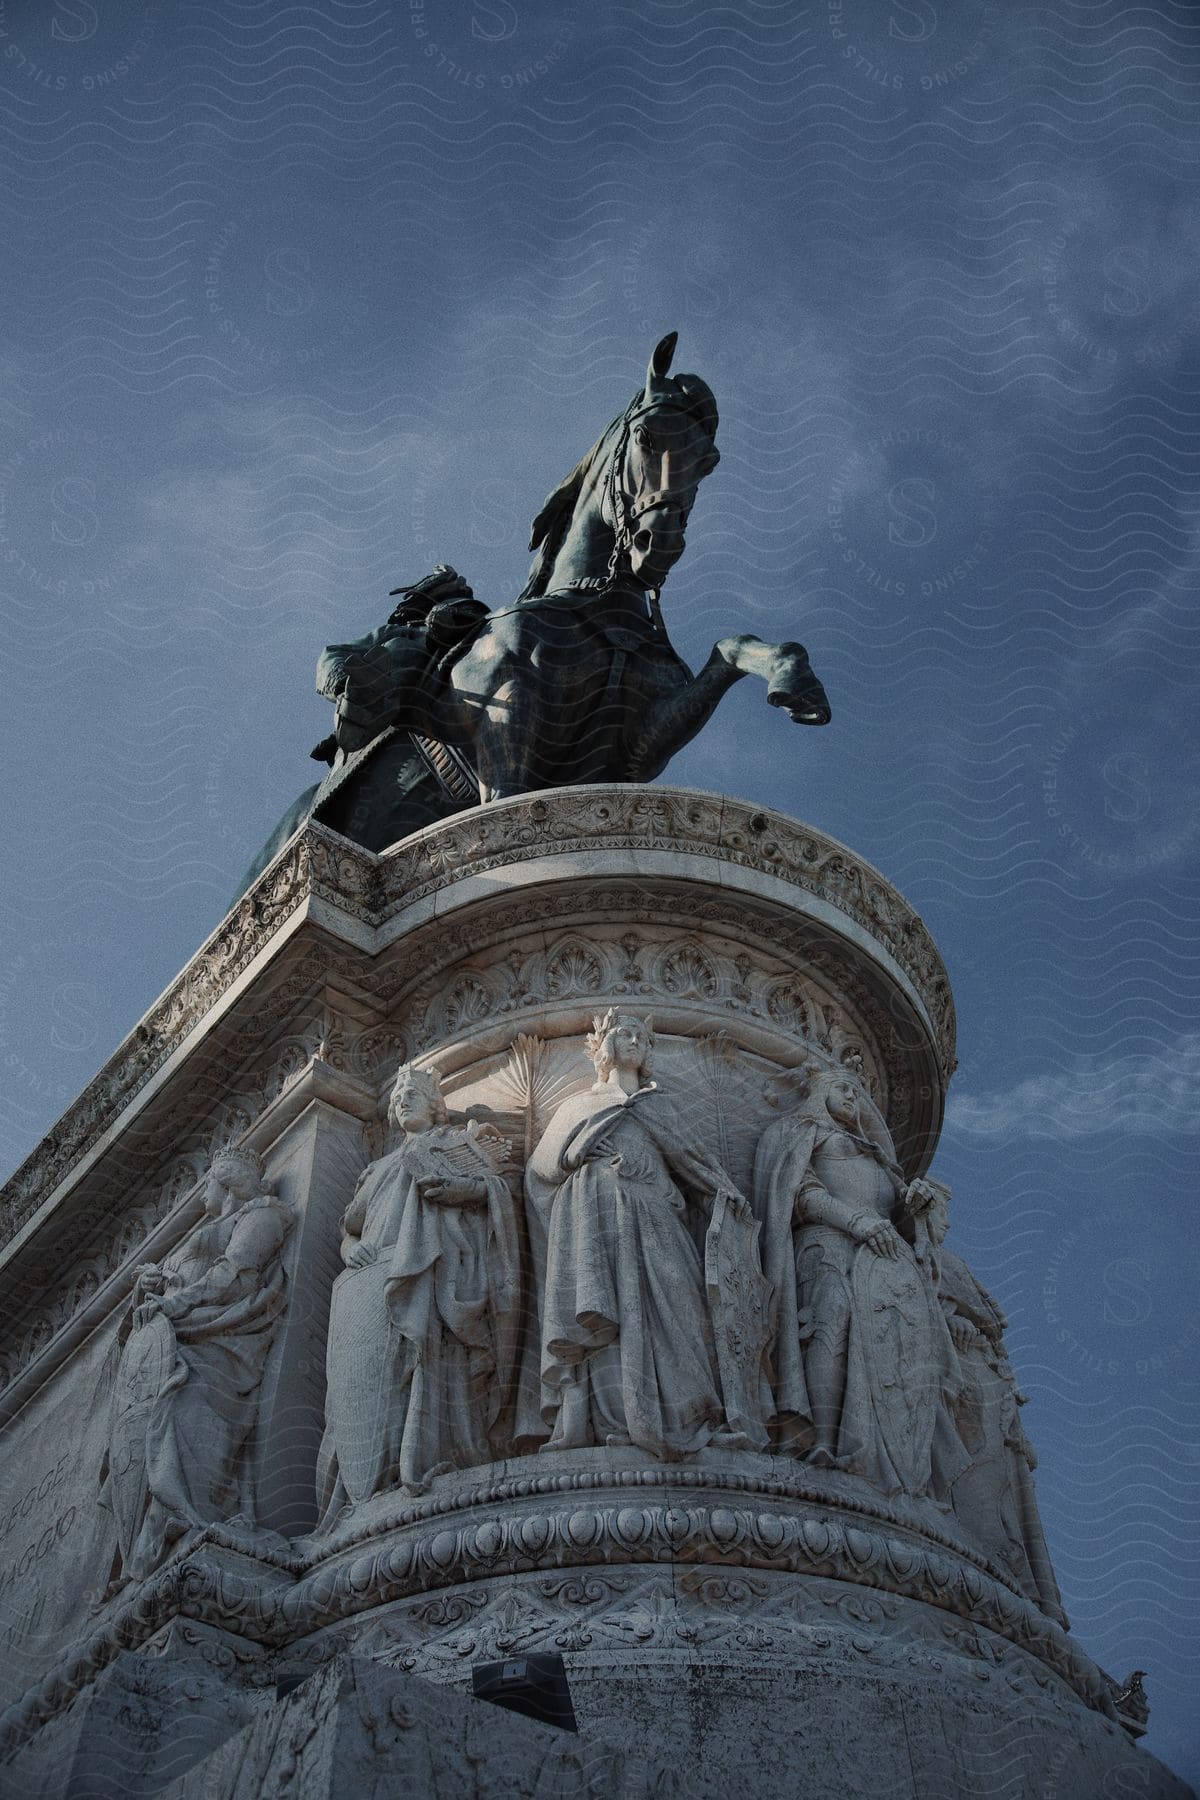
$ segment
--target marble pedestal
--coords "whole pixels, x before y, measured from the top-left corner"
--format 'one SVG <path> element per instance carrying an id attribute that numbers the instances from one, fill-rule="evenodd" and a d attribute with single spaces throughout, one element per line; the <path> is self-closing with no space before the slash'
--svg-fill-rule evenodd
<path id="1" fill-rule="evenodd" d="M 253 1731 L 266 1794 L 285 1791 L 276 1752 L 296 1718 L 274 1684 L 368 1659 L 388 1676 L 441 1683 L 473 1719 L 486 1704 L 468 1699 L 473 1664 L 540 1649 L 562 1652 L 587 1754 L 581 1791 L 633 1791 L 634 1771 L 667 1770 L 691 1793 L 809 1796 L 1183 1796 L 1184 1788 L 1133 1744 L 1107 1675 L 933 1500 L 888 1499 L 852 1475 L 815 1469 L 795 1455 L 710 1448 L 672 1465 L 629 1448 L 535 1451 L 437 1477 L 426 1493 L 386 1492 L 317 1532 L 316 1465 L 325 1412 L 325 1337 L 344 1212 L 360 1170 L 389 1146 L 383 1099 L 400 1060 L 436 1070 L 453 1117 L 479 1119 L 505 1138 L 515 1215 L 520 1213 L 520 1169 L 555 1107 L 593 1079 L 583 1048 L 594 1016 L 612 1005 L 654 1017 L 656 1079 L 677 1096 L 697 1141 L 746 1189 L 774 1078 L 807 1062 L 852 1069 L 869 1090 L 911 1178 L 932 1158 L 954 1055 L 953 1001 L 937 952 L 916 914 L 876 871 L 808 827 L 739 802 L 662 787 L 552 790 L 458 816 L 376 857 L 313 825 L 283 850 L 0 1196 L 4 1226 L 0 1529 L 0 1700 L 9 1792 L 59 1794 L 63 1744 L 84 1742 L 86 1708 L 120 1754 L 122 1713 L 99 1698 L 122 1656 L 156 1659 L 184 1685 L 199 1666 L 195 1777 L 147 1751 L 140 1792 L 241 1793 L 221 1739 Z M 281 1255 L 288 1286 L 243 1453 L 250 1517 L 192 1531 L 148 1575 L 111 1587 L 116 1532 L 99 1484 L 110 1436 L 107 1406 L 136 1267 L 167 1255 L 199 1218 L 202 1176 L 216 1148 L 249 1145 L 295 1220 Z M 324 1688 L 316 1732 L 352 1731 L 337 1682 Z M 171 1731 L 171 1713 L 145 1702 L 143 1736 Z"/>

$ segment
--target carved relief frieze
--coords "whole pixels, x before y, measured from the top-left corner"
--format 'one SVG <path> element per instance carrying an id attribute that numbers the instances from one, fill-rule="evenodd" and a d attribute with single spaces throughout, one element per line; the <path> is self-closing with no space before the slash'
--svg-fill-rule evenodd
<path id="1" fill-rule="evenodd" d="M 799 1584 L 775 1573 L 693 1567 L 674 1573 L 643 1565 L 614 1566 L 568 1574 L 514 1576 L 384 1608 L 355 1627 L 335 1629 L 291 1650 L 288 1663 L 314 1667 L 346 1645 L 413 1674 L 447 1680 L 465 1663 L 557 1650 L 573 1657 L 590 1652 L 600 1658 L 700 1649 L 725 1661 L 827 1664 L 831 1652 L 909 1665 L 931 1677 L 958 1663 L 960 1679 L 977 1679 L 981 1666 L 999 1675 L 1020 1698 L 1067 1714 L 1077 1702 L 1070 1686 L 1035 1657 L 988 1630 L 953 1622 L 918 1602 L 819 1577 Z"/>
<path id="2" fill-rule="evenodd" d="M 2 1735 L 12 1741 L 57 1711 L 122 1648 L 153 1642 L 174 1619 L 188 1620 L 278 1653 L 282 1666 L 317 1666 L 340 1645 L 353 1642 L 375 1655 L 436 1675 L 456 1661 L 545 1647 L 582 1650 L 704 1644 L 738 1656 L 788 1658 L 858 1636 L 861 1654 L 960 1657 L 965 1665 L 1000 1674 L 1024 1697 L 1087 1706 L 1114 1719 L 1112 1684 L 1062 1630 L 960 1550 L 902 1526 L 839 1501 L 781 1504 L 785 1484 L 698 1470 L 657 1470 L 509 1477 L 463 1497 L 465 1508 L 447 1507 L 444 1497 L 409 1503 L 388 1530 L 380 1519 L 361 1542 L 347 1541 L 323 1562 L 256 1552 L 250 1537 L 228 1540 L 225 1527 L 209 1527 L 97 1626 L 70 1665 L 5 1716 Z"/>
<path id="3" fill-rule="evenodd" d="M 803 976 L 784 960 L 792 948 L 776 927 L 768 939 L 783 955 L 751 957 L 742 947 L 747 929 L 746 909 L 718 902 L 701 905 L 686 894 L 665 899 L 644 892 L 591 887 L 570 896 L 549 896 L 547 905 L 492 909 L 477 931 L 461 928 L 425 935 L 420 945 L 386 962 L 380 973 L 380 996 L 405 1015 L 412 1052 L 422 1054 L 510 1013 L 634 994 L 644 1002 L 680 1003 L 704 1020 L 717 1008 L 723 1013 L 741 1012 L 776 1029 L 780 1037 L 845 1060 L 842 1052 L 851 1048 L 882 1065 L 885 1045 L 832 997 L 836 990 L 851 1004 L 872 1009 L 881 1027 L 887 1023 L 868 986 L 811 942 L 802 946 Z M 569 928 L 549 937 L 545 928 L 560 910 L 589 912 L 595 921 L 585 934 Z M 692 931 L 682 938 L 677 924 L 653 922 L 624 925 L 622 914 L 682 913 Z"/>
<path id="4" fill-rule="evenodd" d="M 535 859 L 641 850 L 731 864 L 790 883 L 842 912 L 883 945 L 920 991 L 932 1023 L 943 1071 L 953 1067 L 953 1008 L 942 962 L 916 914 L 877 874 L 842 847 L 799 823 L 725 799 L 664 788 L 570 789 L 510 800 L 445 820 L 378 859 L 318 825 L 310 824 L 286 846 L 0 1194 L 0 1230 L 10 1238 L 141 1090 L 291 917 L 313 899 L 372 929 L 441 888 Z M 646 975 L 627 958 L 621 991 L 637 992 Z M 412 969 L 398 972 L 400 985 L 412 979 Z M 692 913 L 692 928 L 704 918 Z"/>
<path id="5" fill-rule="evenodd" d="M 737 947 L 746 922 L 746 908 L 685 891 L 657 904 L 679 916 L 677 924 L 634 927 L 626 922 L 649 902 L 646 889 L 592 883 L 533 908 L 528 901 L 489 910 L 485 936 L 498 942 L 490 956 L 469 919 L 441 928 L 435 940 L 384 962 L 379 997 L 399 1019 L 375 1025 L 331 1002 L 330 979 L 361 990 L 362 962 L 311 948 L 251 1016 L 225 1037 L 218 1065 L 194 1085 L 193 1099 L 208 1103 L 184 1168 L 174 1184 L 159 1175 L 130 1188 L 126 1169 L 116 1162 L 100 1175 L 87 1212 L 91 1241 L 75 1238 L 71 1285 L 90 1271 L 101 1284 L 136 1252 L 137 1244 L 163 1221 L 184 1186 L 195 1183 L 205 1152 L 244 1136 L 267 1105 L 320 1054 L 326 1062 L 358 1072 L 381 1093 L 398 1055 L 429 1055 L 448 1042 L 520 1015 L 630 992 L 695 1014 L 698 1027 L 716 1011 L 734 1023 L 739 1016 L 765 1025 L 780 1038 L 780 1053 L 791 1063 L 810 1052 L 858 1067 L 900 1138 L 910 1125 L 911 1067 L 894 1038 L 894 1021 L 867 983 L 800 925 L 793 942 L 776 924 L 771 962 Z M 2 1356 L 11 1380 L 89 1297 L 83 1288 L 73 1301 L 59 1289 L 46 1299 L 37 1318 L 21 1317 L 20 1295 Z M 163 1124 L 141 1136 L 136 1161 L 142 1168 L 180 1159 L 178 1116 L 171 1136 Z M 64 1279 L 61 1256 L 49 1245 L 38 1264 L 28 1265 L 26 1292 Z M 544 925 L 556 913 L 577 917 L 582 910 L 599 921 L 586 932 L 569 926 L 547 941 Z M 307 1003 L 308 1015 L 295 1030 L 279 1033 L 278 1022 Z M 745 1099 L 766 1066 L 757 1062 L 747 1068 Z M 804 960 L 804 976 L 787 967 L 789 956 Z M 406 975 L 423 978 L 406 992 Z M 531 910 L 542 926 L 531 934 Z M 120 1226 L 107 1223 L 120 1206 Z"/>
<path id="6" fill-rule="evenodd" d="M 917 1600 L 992 1632 L 1034 1655 L 1091 1706 L 1111 1713 L 1111 1696 L 1100 1672 L 1052 1621 L 961 1553 L 881 1528 L 867 1517 L 854 1524 L 828 1514 L 783 1512 L 762 1495 L 750 1508 L 732 1491 L 724 1502 L 678 1492 L 669 1505 L 653 1496 L 589 1494 L 585 1483 L 569 1503 L 570 1477 L 548 1477 L 530 1484 L 548 1496 L 536 1510 L 513 1506 L 462 1520 L 441 1514 L 418 1537 L 408 1532 L 365 1542 L 359 1551 L 315 1574 L 282 1602 L 297 1628 L 329 1625 L 361 1610 L 368 1595 L 372 1607 L 404 1597 L 433 1591 L 532 1568 L 587 1571 L 587 1579 L 603 1578 L 611 1564 L 665 1562 L 706 1570 L 712 1564 L 825 1577 L 852 1586 L 844 1603 L 886 1612 L 890 1597 Z M 312 1619 L 304 1591 L 316 1601 L 323 1616 Z M 870 1602 L 854 1590 L 871 1589 Z M 649 1471 L 636 1485 L 650 1485 Z"/>
<path id="7" fill-rule="evenodd" d="M 737 1165 L 748 1180 L 753 1134 L 769 1117 L 762 1084 L 773 1071 L 810 1058 L 854 1071 L 902 1134 L 911 1120 L 911 1070 L 892 1044 L 882 1047 L 862 1015 L 832 998 L 829 988 L 836 976 L 848 988 L 843 970 L 828 971 L 825 982 L 789 970 L 780 958 L 752 957 L 710 926 L 702 943 L 664 925 L 623 928 L 603 916 L 586 937 L 571 928 L 559 935 L 527 931 L 516 947 L 466 951 L 466 965 L 423 967 L 424 979 L 394 1004 L 408 1018 L 410 1052 L 435 1059 L 459 1107 L 482 1106 L 503 1125 L 506 1110 L 514 1110 L 513 1132 L 531 1143 L 531 1103 L 514 1071 L 507 1070 L 509 1021 L 515 1013 L 535 1028 L 516 1035 L 546 1041 L 545 1056 L 571 1061 L 576 1090 L 587 1078 L 581 1038 L 595 1008 L 636 988 L 641 1011 L 674 1020 L 673 1031 L 662 1030 L 675 1077 L 696 1093 L 698 1136 L 706 1142 L 713 1122 L 721 1133 L 735 1116 L 742 1136 Z M 715 1063 L 707 1050 L 692 1064 L 696 1047 L 716 1034 L 728 1040 Z M 866 1013 L 874 1007 L 866 988 L 854 997 Z M 463 991 L 472 995 L 470 1023 L 463 1018 Z M 598 911 L 603 896 L 588 894 Z"/>
<path id="8" fill-rule="evenodd" d="M 952 1026 L 952 1004 L 944 968 L 918 916 L 878 874 L 842 846 L 800 823 L 726 799 L 665 789 L 573 789 L 551 795 L 540 795 L 459 817 L 418 835 L 382 859 L 381 908 L 386 917 L 448 881 L 555 852 L 577 853 L 602 849 L 664 851 L 730 861 L 749 869 L 778 876 L 833 904 L 880 940 L 929 997 L 939 1030 Z"/>

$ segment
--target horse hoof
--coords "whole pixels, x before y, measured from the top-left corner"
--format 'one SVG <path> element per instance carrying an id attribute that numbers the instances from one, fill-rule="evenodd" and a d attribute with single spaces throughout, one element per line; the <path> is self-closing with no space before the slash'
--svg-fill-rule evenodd
<path id="1" fill-rule="evenodd" d="M 831 709 L 822 689 L 819 694 L 810 692 L 799 696 L 792 692 L 783 690 L 767 694 L 769 704 L 784 709 L 793 723 L 817 726 L 828 724 L 831 719 Z"/>
<path id="2" fill-rule="evenodd" d="M 770 704 L 785 709 L 793 723 L 809 725 L 823 725 L 830 722 L 831 710 L 823 685 L 813 671 L 805 647 L 798 643 L 788 643 L 778 647 L 773 679 L 769 680 L 767 697 Z"/>

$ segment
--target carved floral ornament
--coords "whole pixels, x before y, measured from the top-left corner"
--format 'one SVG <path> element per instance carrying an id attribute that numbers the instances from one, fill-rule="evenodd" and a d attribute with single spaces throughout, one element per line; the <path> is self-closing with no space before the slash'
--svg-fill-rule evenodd
<path id="1" fill-rule="evenodd" d="M 502 1577 L 372 1609 L 349 1625 L 333 1626 L 289 1648 L 288 1661 L 304 1667 L 316 1666 L 348 1641 L 407 1670 L 445 1679 L 461 1661 L 539 1650 L 669 1650 L 702 1645 L 738 1660 L 781 1658 L 820 1665 L 823 1653 L 839 1640 L 880 1663 L 911 1663 L 930 1676 L 943 1672 L 946 1658 L 960 1658 L 976 1681 L 997 1673 L 1026 1701 L 1069 1713 L 1077 1698 L 1071 1683 L 1036 1654 L 983 1625 L 894 1593 L 811 1574 L 800 1582 L 777 1570 L 701 1563 L 672 1568 L 612 1561 L 590 1567 Z M 1107 1714 L 1106 1693 L 1085 1680 L 1089 1698 Z"/>
<path id="2" fill-rule="evenodd" d="M 833 972 L 798 974 L 782 958 L 751 957 L 731 937 L 733 919 L 713 912 L 690 933 L 677 926 L 625 928 L 615 920 L 583 931 L 569 929 L 547 941 L 545 931 L 532 934 L 526 920 L 524 941 L 489 954 L 476 951 L 465 965 L 440 966 L 407 995 L 405 1009 L 413 1049 L 428 1056 L 493 1024 L 502 1032 L 513 1014 L 533 1014 L 530 1023 L 544 1032 L 553 1017 L 555 1031 L 574 1030 L 590 1009 L 609 998 L 653 1006 L 661 1019 L 671 1015 L 690 1036 L 727 1028 L 759 1039 L 759 1053 L 792 1061 L 810 1052 L 838 1061 L 851 1054 L 872 1065 L 889 1091 L 888 1063 L 898 1075 L 900 1064 L 881 1047 L 876 1033 L 888 1022 L 868 991 L 859 987 L 856 997 L 871 1016 L 871 1027 L 832 997 Z M 594 911 L 603 917 L 603 895 L 594 895 Z"/>

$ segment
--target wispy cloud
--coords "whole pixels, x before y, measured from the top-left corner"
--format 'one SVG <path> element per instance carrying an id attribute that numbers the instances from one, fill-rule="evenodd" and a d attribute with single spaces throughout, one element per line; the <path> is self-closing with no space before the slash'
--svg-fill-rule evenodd
<path id="1" fill-rule="evenodd" d="M 1200 1129 L 1200 1033 L 1182 1034 L 1167 1053 L 1101 1057 L 1078 1057 L 1066 1068 L 1026 1077 L 1014 1085 L 975 1095 L 967 1093 L 952 1095 L 948 1106 L 947 1129 L 972 1136 L 1071 1139 L 1090 1138 L 1103 1133 L 1150 1134 L 1194 1132 Z"/>

